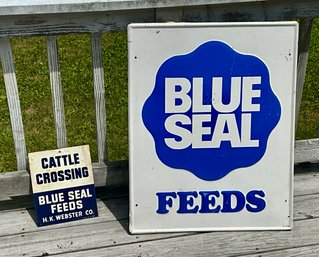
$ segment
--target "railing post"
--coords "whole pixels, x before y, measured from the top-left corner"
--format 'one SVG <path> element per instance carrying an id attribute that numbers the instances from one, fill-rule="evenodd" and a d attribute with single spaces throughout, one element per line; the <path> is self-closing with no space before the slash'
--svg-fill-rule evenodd
<path id="1" fill-rule="evenodd" d="M 103 162 L 106 163 L 107 159 L 107 155 L 106 132 L 106 119 L 105 98 L 104 77 L 104 73 L 102 55 L 102 34 L 98 33 L 94 33 L 92 36 L 92 41 L 91 45 L 92 49 L 92 62 L 93 66 L 94 86 L 95 113 L 96 115 L 97 140 L 98 154 L 98 158 L 99 162 Z"/>
<path id="2" fill-rule="evenodd" d="M 62 148 L 67 147 L 66 125 L 65 124 L 64 107 L 63 96 L 60 71 L 58 54 L 57 45 L 57 40 L 56 36 L 48 36 L 46 39 L 48 60 L 48 64 L 50 73 L 50 79 L 52 99 L 53 106 L 54 112 L 55 124 L 56 134 L 57 148 Z"/>
<path id="3" fill-rule="evenodd" d="M 19 99 L 18 88 L 15 71 L 12 51 L 11 48 L 10 40 L 6 38 L 0 40 L 0 54 L 6 90 L 8 104 L 10 115 L 11 124 L 13 133 L 15 148 L 17 163 L 17 167 L 18 171 L 26 170 L 27 166 L 27 155 L 25 141 L 23 124 L 20 103 Z"/>
<path id="4" fill-rule="evenodd" d="M 313 20 L 313 18 L 305 18 L 300 21 L 299 34 L 298 58 L 297 73 L 297 80 L 296 97 L 296 101 L 295 124 L 295 128 L 297 129 L 300 108 L 302 96 L 304 82 L 305 80 L 306 70 L 308 61 L 309 51 L 311 32 Z"/>

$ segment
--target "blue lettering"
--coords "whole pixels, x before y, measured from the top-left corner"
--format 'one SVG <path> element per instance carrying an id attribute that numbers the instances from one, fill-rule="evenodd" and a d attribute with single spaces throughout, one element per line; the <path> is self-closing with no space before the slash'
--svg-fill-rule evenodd
<path id="1" fill-rule="evenodd" d="M 47 173 L 43 173 L 43 181 L 46 185 L 46 183 L 50 183 L 50 174 L 46 172 Z"/>
<path id="2" fill-rule="evenodd" d="M 57 174 L 56 172 L 51 172 L 51 178 L 50 183 L 53 182 L 57 182 L 58 181 Z"/>
<path id="3" fill-rule="evenodd" d="M 89 177 L 90 173 L 89 172 L 88 167 L 82 167 L 77 168 L 73 168 L 64 170 L 53 171 L 49 172 L 45 172 L 41 174 L 37 174 L 35 179 L 37 184 L 44 184 L 49 183 L 60 182 L 66 180 L 79 179 L 87 177 Z"/>
<path id="4" fill-rule="evenodd" d="M 65 176 L 65 180 L 69 180 L 72 179 L 71 175 L 71 171 L 68 169 L 67 168 L 64 172 Z"/>
<path id="5" fill-rule="evenodd" d="M 76 178 L 82 178 L 82 169 L 80 168 L 76 168 L 74 169 L 75 177 Z"/>
<path id="6" fill-rule="evenodd" d="M 248 203 L 247 205 L 246 203 L 246 209 L 251 212 L 259 212 L 265 209 L 266 205 L 266 203 L 264 199 L 261 198 L 265 197 L 265 193 L 261 190 L 253 190 L 248 193 L 246 198 Z"/>
<path id="7" fill-rule="evenodd" d="M 41 160 L 41 164 L 43 169 L 47 169 L 49 167 L 47 163 L 48 161 L 48 159 L 46 158 L 42 158 Z"/>
<path id="8" fill-rule="evenodd" d="M 50 157 L 50 159 L 49 164 L 50 168 L 54 167 L 58 167 L 57 166 L 53 157 Z"/>
<path id="9" fill-rule="evenodd" d="M 43 184 L 43 180 L 40 178 L 42 178 L 42 174 L 36 174 L 36 181 L 38 185 L 39 183 L 39 185 Z"/>
<path id="10" fill-rule="evenodd" d="M 230 190 L 228 191 L 203 191 L 195 192 L 197 191 L 175 192 L 160 192 L 156 193 L 158 200 L 158 208 L 156 212 L 159 214 L 165 214 L 169 212 L 169 209 L 173 207 L 174 201 L 178 201 L 178 208 L 176 212 L 181 214 L 190 213 L 233 213 L 242 211 L 245 207 L 248 212 L 262 212 L 266 207 L 265 193 L 261 190 L 252 190 L 245 194 L 236 190 Z"/>
<path id="11" fill-rule="evenodd" d="M 80 154 L 76 153 L 72 155 L 70 154 L 66 155 L 54 156 L 48 157 L 50 158 L 45 157 L 41 159 L 41 165 L 43 169 L 51 168 L 55 168 L 63 166 L 78 164 L 80 164 L 80 160 L 79 155 Z"/>
<path id="12" fill-rule="evenodd" d="M 55 157 L 57 162 L 57 167 L 60 167 L 61 165 L 60 161 L 61 157 L 62 156 L 57 156 Z"/>
<path id="13" fill-rule="evenodd" d="M 80 154 L 76 153 L 74 155 L 74 164 L 79 164 L 80 163 L 79 159 L 79 155 Z"/>
<path id="14" fill-rule="evenodd" d="M 158 208 L 156 212 L 160 214 L 164 214 L 169 212 L 169 210 L 167 208 L 167 206 L 171 207 L 173 206 L 173 202 L 172 199 L 177 197 L 177 196 L 175 192 L 158 192 L 160 193 L 156 193 L 156 194 L 158 198 Z"/>
<path id="15" fill-rule="evenodd" d="M 202 191 L 198 193 L 201 195 L 201 209 L 198 211 L 201 213 L 217 213 L 220 211 L 221 207 L 222 206 L 218 205 L 214 208 L 210 208 L 213 207 L 214 207 L 216 203 L 216 201 L 215 197 L 219 197 L 220 195 L 221 194 L 217 191 Z"/>
<path id="16" fill-rule="evenodd" d="M 60 181 L 64 181 L 64 171 L 63 170 L 59 170 L 57 173 L 58 175 L 58 180 Z"/>
<path id="17" fill-rule="evenodd" d="M 82 169 L 83 177 L 88 177 L 89 176 L 88 169 L 87 167 L 83 167 Z"/>
<path id="18" fill-rule="evenodd" d="M 194 192 L 178 192 L 177 194 L 179 197 L 180 203 L 179 208 L 177 211 L 177 213 L 197 213 L 199 208 L 197 205 L 193 208 L 188 208 L 194 206 L 194 198 L 197 198 L 198 194 L 196 191 L 192 191 Z"/>
<path id="19" fill-rule="evenodd" d="M 227 212 L 225 213 L 234 212 L 238 212 L 242 210 L 245 206 L 245 196 L 242 192 L 238 191 L 222 191 L 223 199 L 223 207 L 221 211 L 222 212 Z M 233 199 L 236 198 L 235 206 L 232 205 L 232 199 Z"/>

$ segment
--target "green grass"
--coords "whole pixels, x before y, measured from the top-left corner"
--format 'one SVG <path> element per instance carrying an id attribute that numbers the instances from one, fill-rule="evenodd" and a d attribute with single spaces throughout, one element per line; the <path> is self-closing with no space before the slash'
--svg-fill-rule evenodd
<path id="1" fill-rule="evenodd" d="M 12 45 L 15 63 L 26 142 L 28 152 L 47 150 L 56 148 L 54 122 L 48 69 L 46 53 L 45 37 L 13 39 Z M 65 110 L 65 114 L 68 142 L 68 146 L 90 144 L 92 160 L 97 162 L 96 133 L 94 107 L 93 79 L 91 58 L 90 35 L 69 35 L 59 37 L 58 42 Z M 125 33 L 109 33 L 103 36 L 103 56 L 105 72 L 106 96 L 107 121 L 109 160 L 128 159 L 127 104 L 127 49 Z M 1 76 L 0 86 L 0 172 L 16 170 L 16 164 L 13 140 L 4 83 Z"/>
<path id="2" fill-rule="evenodd" d="M 298 126 L 296 134 L 296 138 L 299 139 L 313 138 L 317 136 L 317 131 L 319 128 L 319 19 L 315 19 L 313 26 L 311 40 L 310 53 L 308 61 L 307 72 L 303 92 L 301 107 L 299 115 L 299 119 Z"/>
<path id="3" fill-rule="evenodd" d="M 45 42 L 44 37 L 13 39 L 12 44 L 15 62 L 25 132 L 26 142 L 28 152 L 52 149 L 56 148 L 54 123 Z M 90 41 L 90 35 L 77 35 L 59 36 L 58 41 L 65 109 L 68 142 L 68 146 L 90 144 L 92 160 L 97 162 L 96 135 L 93 94 L 93 86 Z M 125 33 L 108 33 L 103 36 L 103 55 L 105 74 L 107 121 L 107 140 L 110 160 L 128 159 L 127 96 L 127 46 Z M 312 36 L 310 56 L 296 139 L 315 138 L 319 122 L 319 64 L 318 60 L 319 52 L 319 19 L 314 24 Z M 4 83 L 1 76 L 0 84 L 0 172 L 16 170 L 15 154 Z"/>

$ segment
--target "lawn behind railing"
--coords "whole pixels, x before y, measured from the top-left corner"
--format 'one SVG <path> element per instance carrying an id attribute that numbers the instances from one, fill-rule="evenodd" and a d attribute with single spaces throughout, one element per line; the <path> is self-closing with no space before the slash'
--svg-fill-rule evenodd
<path id="1" fill-rule="evenodd" d="M 45 37 L 34 37 L 32 38 L 21 38 L 12 40 L 12 45 L 24 126 L 27 150 L 29 152 L 52 149 L 56 149 L 55 131 L 50 86 Z M 68 146 L 89 144 L 91 148 L 92 161 L 97 162 L 96 136 L 92 66 L 91 55 L 90 35 L 70 35 L 58 37 L 59 52 L 65 112 Z M 103 57 L 105 73 L 107 120 L 109 160 L 128 159 L 127 98 L 127 50 L 126 33 L 108 33 L 103 36 Z M 9 114 L 3 78 L 1 76 L 0 85 L 0 172 L 16 170 L 16 160 Z"/>
<path id="2" fill-rule="evenodd" d="M 12 39 L 12 44 L 21 104 L 27 151 L 29 152 L 52 149 L 56 149 L 56 144 L 53 113 L 45 41 L 44 37 Z M 91 153 L 93 162 L 97 161 L 95 118 L 94 109 L 94 104 L 90 39 L 90 35 L 58 36 L 60 65 L 61 69 L 67 132 L 69 146 L 87 144 L 91 145 Z M 105 74 L 107 121 L 107 139 L 109 160 L 128 159 L 127 98 L 127 52 L 126 33 L 120 33 L 108 33 L 103 35 L 103 58 Z M 313 25 L 310 55 L 296 138 L 296 139 L 315 138 L 319 124 L 319 20 L 316 20 Z M 0 79 L 0 172 L 14 170 L 16 169 L 16 159 L 3 78 Z"/>
<path id="3" fill-rule="evenodd" d="M 308 63 L 305 83 L 304 85 L 302 101 L 299 117 L 298 127 L 296 133 L 296 139 L 303 139 L 319 137 L 319 19 L 315 19 L 313 25 L 311 38 L 310 53 Z"/>

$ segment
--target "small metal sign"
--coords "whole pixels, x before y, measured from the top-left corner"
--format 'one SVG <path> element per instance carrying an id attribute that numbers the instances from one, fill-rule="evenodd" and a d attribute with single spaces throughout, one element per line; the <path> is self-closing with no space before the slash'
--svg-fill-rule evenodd
<path id="1" fill-rule="evenodd" d="M 129 114 L 130 170 L 130 229 L 131 233 L 186 231 L 292 229 L 292 189 L 293 167 L 294 123 L 298 28 L 297 22 L 266 22 L 264 23 L 178 23 L 156 24 L 131 24 L 128 28 L 129 62 Z"/>
<path id="2" fill-rule="evenodd" d="M 30 172 L 38 226 L 42 226 L 60 223 L 82 219 L 96 217 L 98 216 L 93 174 L 89 146 L 85 145 L 48 151 L 29 153 Z"/>

